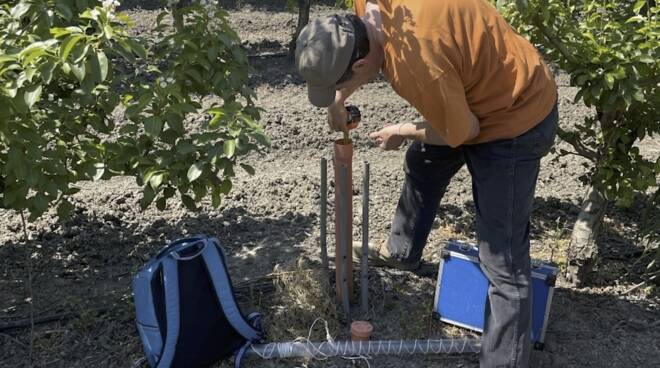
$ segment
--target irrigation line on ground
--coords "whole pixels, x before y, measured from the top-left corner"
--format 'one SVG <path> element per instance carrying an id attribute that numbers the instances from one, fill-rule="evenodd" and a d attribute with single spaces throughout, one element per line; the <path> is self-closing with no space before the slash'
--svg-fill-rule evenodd
<path id="1" fill-rule="evenodd" d="M 94 308 L 90 310 L 74 311 L 54 314 L 35 318 L 26 318 L 1 324 L 0 327 L 0 331 L 4 331 L 13 329 L 30 327 L 32 331 L 35 325 L 58 321 L 74 318 L 86 312 L 93 311 L 93 312 L 102 313 L 109 311 L 115 308 L 114 306 L 108 306 L 106 307 L 102 307 Z"/>
<path id="2" fill-rule="evenodd" d="M 71 311 L 56 313 L 38 317 L 30 316 L 0 324 L 0 332 L 8 330 L 24 328 L 42 324 L 76 318 L 85 313 L 91 312 L 98 313 L 106 313 L 121 307 L 123 305 L 112 305 L 110 306 L 94 307 L 76 311 Z M 316 270 L 297 270 L 299 271 L 273 273 L 253 279 L 236 283 L 233 288 L 235 293 L 239 299 L 255 291 L 266 294 L 274 291 L 273 279 L 277 277 L 285 274 L 303 272 L 312 272 Z"/>
<path id="3" fill-rule="evenodd" d="M 277 52 L 265 52 L 254 54 L 250 54 L 249 53 L 248 58 L 258 58 L 262 59 L 269 58 L 273 58 L 286 57 L 290 54 L 286 51 L 279 51 Z"/>

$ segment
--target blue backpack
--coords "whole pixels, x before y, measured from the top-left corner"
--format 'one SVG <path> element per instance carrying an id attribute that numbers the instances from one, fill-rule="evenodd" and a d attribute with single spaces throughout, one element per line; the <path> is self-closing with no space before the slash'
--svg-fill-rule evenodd
<path id="1" fill-rule="evenodd" d="M 262 341 L 264 336 L 259 315 L 254 312 L 245 319 L 236 302 L 222 249 L 217 239 L 199 236 L 178 240 L 168 245 L 147 263 L 134 278 L 133 285 L 138 330 L 149 365 L 155 368 L 184 367 L 207 367 L 226 357 L 238 353 L 234 364 L 239 367 L 243 353 L 253 343 Z"/>

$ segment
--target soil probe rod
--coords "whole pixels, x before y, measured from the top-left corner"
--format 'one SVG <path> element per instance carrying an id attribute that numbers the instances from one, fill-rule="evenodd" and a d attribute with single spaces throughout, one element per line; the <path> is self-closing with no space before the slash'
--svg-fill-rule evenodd
<path id="1" fill-rule="evenodd" d="M 321 158 L 321 180 L 320 211 L 320 242 L 323 271 L 326 276 L 329 268 L 327 249 L 327 162 L 325 158 Z"/>
<path id="2" fill-rule="evenodd" d="M 368 247 L 369 235 L 368 231 L 369 225 L 369 192 L 370 170 L 370 164 L 365 160 L 364 165 L 363 194 L 363 204 L 362 235 L 362 249 L 361 272 L 361 281 L 360 285 L 361 295 L 361 304 L 363 313 L 367 314 L 369 309 L 368 304 Z"/>
<path id="3" fill-rule="evenodd" d="M 349 356 L 394 355 L 433 354 L 455 354 L 476 353 L 480 352 L 480 343 L 478 339 L 439 339 L 437 340 L 392 340 L 370 341 L 302 342 L 292 342 L 274 343 L 259 345 L 253 345 L 246 351 L 246 355 L 251 357 L 258 356 L 264 359 L 287 358 L 299 357 L 323 359 L 328 357 Z"/>
<path id="4" fill-rule="evenodd" d="M 340 249 L 340 275 L 341 295 L 343 308 L 346 315 L 350 314 L 349 292 L 348 283 L 348 243 L 347 239 L 348 219 L 348 206 L 345 205 L 349 199 L 348 197 L 348 193 L 345 189 L 348 181 L 348 169 L 346 165 L 342 164 L 340 167 L 340 173 L 339 188 L 343 189 L 339 191 L 340 197 L 340 203 L 342 203 L 341 210 L 337 211 L 340 218 L 340 243 L 338 244 Z"/>

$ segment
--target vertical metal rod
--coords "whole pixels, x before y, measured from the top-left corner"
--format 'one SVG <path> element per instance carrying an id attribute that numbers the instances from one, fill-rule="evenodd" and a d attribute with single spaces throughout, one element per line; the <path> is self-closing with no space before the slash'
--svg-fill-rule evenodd
<path id="1" fill-rule="evenodd" d="M 361 304 L 363 313 L 366 315 L 369 309 L 368 304 L 368 263 L 369 231 L 368 233 L 369 225 L 369 192 L 370 170 L 370 164 L 365 160 L 364 165 L 363 192 L 363 208 L 362 212 L 363 216 L 362 221 L 362 243 L 361 276 L 361 281 L 360 285 L 361 291 Z"/>
<path id="2" fill-rule="evenodd" d="M 321 255 L 323 272 L 327 277 L 329 267 L 327 249 L 327 161 L 325 158 L 321 158 L 321 174 L 320 219 L 320 237 Z"/>
<path id="3" fill-rule="evenodd" d="M 348 271 L 348 260 L 347 256 L 348 250 L 347 234 L 348 224 L 348 207 L 346 204 L 350 197 L 348 195 L 346 188 L 348 181 L 348 167 L 343 163 L 340 168 L 340 176 L 339 185 L 334 189 L 338 190 L 340 200 L 338 204 L 335 205 L 336 211 L 336 215 L 340 216 L 340 242 L 338 245 L 340 249 L 340 256 L 341 264 L 335 266 L 340 268 L 340 279 L 339 281 L 343 308 L 347 317 L 350 313 L 348 281 L 347 279 Z"/>

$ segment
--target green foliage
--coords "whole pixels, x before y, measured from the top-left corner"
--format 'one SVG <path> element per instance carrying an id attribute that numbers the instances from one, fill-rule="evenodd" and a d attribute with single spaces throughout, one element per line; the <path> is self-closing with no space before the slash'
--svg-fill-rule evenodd
<path id="1" fill-rule="evenodd" d="M 218 206 L 223 195 L 229 192 L 234 171 L 240 157 L 269 143 L 258 123 L 259 111 L 254 104 L 255 94 L 247 85 L 249 67 L 247 57 L 236 34 L 229 26 L 224 11 L 197 3 L 183 8 L 164 11 L 158 18 L 160 30 L 167 35 L 150 48 L 125 32 L 131 21 L 127 16 L 115 13 L 115 5 L 111 1 L 79 0 L 21 0 L 0 4 L 0 106 L 0 200 L 0 206 L 17 210 L 28 209 L 32 221 L 51 207 L 57 206 L 59 216 L 65 216 L 73 209 L 66 197 L 77 192 L 75 183 L 81 180 L 99 180 L 118 175 L 133 175 L 144 188 L 141 204 L 144 209 L 155 201 L 158 208 L 163 210 L 167 200 L 178 192 L 183 203 L 190 208 L 210 194 L 213 205 Z M 161 24 L 169 17 L 179 18 L 175 28 Z M 125 122 L 118 125 L 114 119 L 123 113 Z"/>
<path id="2" fill-rule="evenodd" d="M 122 30 L 129 20 L 120 16 L 110 16 L 109 10 L 92 1 L 17 1 L 0 5 L 0 105 L 4 107 L 0 111 L 0 189 L 2 206 L 19 210 L 28 209 L 32 220 L 57 202 L 59 214 L 67 214 L 71 208 L 65 197 L 77 191 L 70 184 L 80 180 L 96 180 L 106 175 L 106 153 L 100 134 L 112 131 L 114 122 L 110 115 L 119 102 L 119 96 L 111 91 L 118 83 L 118 76 L 109 65 L 108 58 L 121 54 L 131 55 L 135 52 L 127 43 L 128 37 Z"/>
<path id="3" fill-rule="evenodd" d="M 335 2 L 335 6 L 342 9 L 353 9 L 354 5 L 354 0 L 336 0 Z"/>
<path id="4" fill-rule="evenodd" d="M 583 100 L 586 105 L 595 108 L 596 114 L 585 118 L 573 131 L 560 131 L 560 137 L 572 145 L 576 153 L 594 162 L 592 181 L 608 198 L 625 207 L 630 204 L 636 191 L 643 192 L 657 184 L 657 178 L 660 173 L 660 158 L 646 159 L 641 156 L 638 145 L 643 139 L 660 134 L 660 78 L 658 72 L 660 68 L 660 24 L 658 18 L 660 11 L 654 1 L 576 0 L 498 0 L 498 7 L 511 24 L 535 43 L 543 46 L 548 58 L 570 74 L 572 85 L 579 88 L 575 101 Z"/>
<path id="5" fill-rule="evenodd" d="M 184 204 L 191 209 L 203 198 L 210 194 L 214 206 L 218 206 L 223 195 L 229 192 L 238 158 L 269 143 L 257 121 L 260 112 L 254 105 L 255 93 L 247 86 L 249 69 L 247 56 L 236 33 L 230 28 L 225 10 L 197 4 L 173 10 L 175 16 L 185 19 L 176 28 L 153 47 L 151 59 L 158 61 L 159 65 L 142 65 L 135 70 L 142 80 L 154 80 L 154 83 L 140 83 L 130 87 L 138 89 L 135 93 L 125 96 L 126 113 L 129 123 L 122 127 L 122 138 L 109 148 L 116 154 L 118 163 L 129 162 L 131 169 L 136 171 L 145 187 L 143 207 L 155 200 L 158 208 L 164 208 L 167 200 L 178 191 Z M 199 130 L 185 130 L 185 122 L 203 110 L 208 115 Z M 201 103 L 207 96 L 219 96 L 222 102 L 204 108 Z M 171 27 L 165 24 L 167 12 L 158 17 L 158 29 L 166 33 Z M 125 145 L 136 150 L 127 153 Z M 140 127 L 144 127 L 144 134 L 140 135 Z"/>
<path id="6" fill-rule="evenodd" d="M 336 7 L 340 9 L 347 9 L 351 10 L 353 9 L 354 1 L 352 0 L 335 0 L 335 7 Z M 312 1 L 310 0 L 286 0 L 286 8 L 291 11 L 298 8 L 302 5 L 301 1 Z"/>

